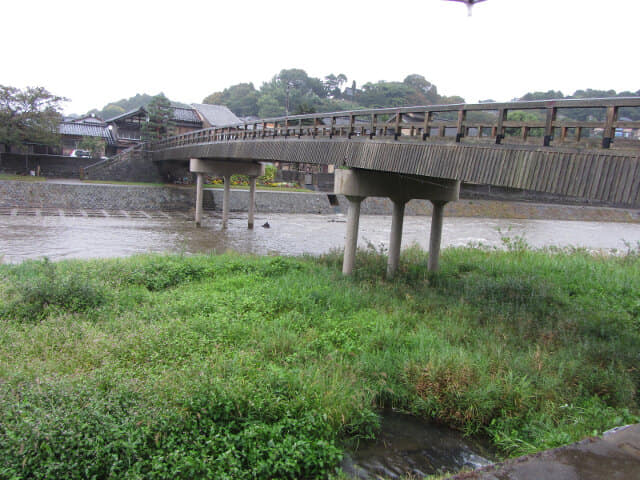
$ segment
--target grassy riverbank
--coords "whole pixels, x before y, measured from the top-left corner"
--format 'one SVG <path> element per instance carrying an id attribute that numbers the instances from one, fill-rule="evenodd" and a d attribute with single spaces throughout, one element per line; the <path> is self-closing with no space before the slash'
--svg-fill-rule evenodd
<path id="1" fill-rule="evenodd" d="M 411 249 L 404 253 L 399 279 L 389 283 L 382 278 L 385 256 L 372 250 L 360 253 L 354 278 L 339 275 L 340 255 L 332 254 L 319 259 L 236 256 L 145 256 L 109 261 L 35 262 L 0 266 L 0 478 L 322 478 L 336 470 L 344 443 L 376 434 L 379 407 L 391 405 L 472 433 L 486 432 L 506 454 L 518 454 L 556 446 L 622 424 L 638 421 L 640 318 L 640 255 L 637 249 L 624 256 L 607 258 L 582 252 L 531 252 L 518 240 L 507 240 L 507 252 L 465 248 L 444 250 L 441 273 L 426 275 L 426 254 Z"/>

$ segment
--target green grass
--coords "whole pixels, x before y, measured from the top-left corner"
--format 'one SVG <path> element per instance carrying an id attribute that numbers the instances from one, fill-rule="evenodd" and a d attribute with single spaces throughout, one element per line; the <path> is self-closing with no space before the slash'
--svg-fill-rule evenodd
<path id="1" fill-rule="evenodd" d="M 312 190 L 307 189 L 303 188 L 291 187 L 281 187 L 265 185 L 257 185 L 256 190 L 274 191 L 297 192 L 312 192 Z M 203 188 L 210 188 L 223 189 L 225 185 L 219 184 L 206 184 Z M 246 185 L 232 185 L 231 188 L 234 189 L 248 190 L 250 186 Z"/>
<path id="2" fill-rule="evenodd" d="M 120 181 L 98 180 L 82 180 L 83 183 L 102 184 L 126 185 L 129 186 L 139 186 L 158 187 L 162 187 L 173 186 L 169 184 L 148 182 L 140 182 Z"/>
<path id="3" fill-rule="evenodd" d="M 376 434 L 380 407 L 395 407 L 470 433 L 484 432 L 509 456 L 565 444 L 619 425 L 638 421 L 640 322 L 640 256 L 637 248 L 620 257 L 593 256 L 583 251 L 532 251 L 516 240 L 505 251 L 462 248 L 444 250 L 439 274 L 427 274 L 425 253 L 413 248 L 404 252 L 398 276 L 392 283 L 383 279 L 385 256 L 373 250 L 359 251 L 353 278 L 340 276 L 341 255 L 334 253 L 318 258 L 251 257 L 230 254 L 218 256 L 140 256 L 127 259 L 94 261 L 34 262 L 0 267 L 0 478 L 324 478 L 335 475 L 344 445 Z"/>
<path id="4" fill-rule="evenodd" d="M 0 174 L 0 181 L 16 181 L 35 182 L 39 182 L 46 181 L 46 178 L 41 176 L 19 175 Z"/>

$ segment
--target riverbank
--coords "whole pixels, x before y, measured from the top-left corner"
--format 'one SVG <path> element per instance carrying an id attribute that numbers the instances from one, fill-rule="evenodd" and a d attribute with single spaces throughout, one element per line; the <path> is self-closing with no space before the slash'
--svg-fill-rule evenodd
<path id="1" fill-rule="evenodd" d="M 60 208 L 98 210 L 158 210 L 191 212 L 195 204 L 195 188 L 186 186 L 156 186 L 83 183 L 79 181 L 61 181 L 29 182 L 0 180 L 0 207 L 11 208 Z M 640 223 L 640 210 L 572 205 L 560 205 L 488 200 L 461 200 L 447 205 L 445 215 L 454 217 L 540 219 L 621 222 Z M 279 191 L 259 191 L 256 196 L 256 212 L 261 213 L 298 213 L 325 214 L 346 213 L 348 202 L 344 197 L 320 193 L 287 192 Z M 362 215 L 390 215 L 392 211 L 392 202 L 385 198 L 368 198 L 362 203 L 361 210 Z M 232 190 L 229 209 L 233 212 L 247 212 L 249 193 L 245 190 Z M 221 210 L 223 192 L 218 189 L 205 189 L 204 194 L 204 209 L 216 211 Z M 405 215 L 431 216 L 431 202 L 413 199 L 406 205 Z"/>
<path id="2" fill-rule="evenodd" d="M 485 433 L 507 455 L 529 453 L 566 444 L 639 419 L 637 353 L 639 344 L 640 252 L 633 250 L 621 257 L 594 256 L 583 251 L 532 251 L 517 240 L 507 241 L 507 252 L 462 248 L 444 250 L 439 274 L 426 274 L 426 255 L 414 248 L 404 252 L 397 280 L 384 281 L 385 257 L 374 250 L 360 251 L 353 278 L 340 276 L 340 255 L 329 254 L 316 259 L 236 256 L 144 256 L 109 261 L 27 262 L 17 266 L 0 265 L 0 316 L 4 332 L 0 342 L 0 477 L 50 476 L 60 478 L 86 477 L 227 478 L 321 478 L 334 473 L 344 448 L 377 432 L 380 408 L 391 407 L 471 433 Z"/>

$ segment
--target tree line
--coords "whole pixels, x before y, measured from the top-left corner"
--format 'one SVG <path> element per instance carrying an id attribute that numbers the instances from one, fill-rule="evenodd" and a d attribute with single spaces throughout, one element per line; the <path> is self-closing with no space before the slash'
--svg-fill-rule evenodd
<path id="1" fill-rule="evenodd" d="M 369 82 L 359 87 L 355 81 L 350 82 L 345 74 L 329 74 L 322 79 L 309 76 L 303 69 L 283 69 L 257 90 L 253 83 L 240 83 L 211 94 L 203 99 L 203 103 L 224 105 L 240 117 L 255 116 L 263 118 L 277 116 L 361 109 L 464 102 L 463 98 L 458 96 L 448 97 L 439 95 L 436 86 L 417 73 L 409 75 L 402 81 L 380 81 L 375 83 Z"/>

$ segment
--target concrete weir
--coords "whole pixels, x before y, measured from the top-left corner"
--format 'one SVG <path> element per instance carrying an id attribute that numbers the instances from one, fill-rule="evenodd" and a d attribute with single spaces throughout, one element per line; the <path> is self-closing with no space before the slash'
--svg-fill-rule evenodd
<path id="1" fill-rule="evenodd" d="M 387 173 L 356 169 L 338 169 L 335 173 L 335 193 L 345 195 L 349 202 L 349 208 L 347 222 L 347 232 L 343 265 L 343 274 L 350 275 L 353 270 L 357 245 L 358 230 L 361 202 L 367 197 L 389 197 L 393 203 L 392 223 L 387 271 L 387 275 L 390 279 L 396 274 L 399 263 L 405 205 L 410 199 L 425 199 L 431 201 L 433 209 L 428 267 L 430 271 L 437 271 L 442 231 L 443 210 L 446 202 L 459 200 L 460 182 L 455 180 Z"/>
<path id="2" fill-rule="evenodd" d="M 202 221 L 203 201 L 203 192 L 204 174 L 213 175 L 223 177 L 224 181 L 222 228 L 226 229 L 228 225 L 229 214 L 231 179 L 231 175 L 246 175 L 249 177 L 250 189 L 250 194 L 248 212 L 248 228 L 253 229 L 254 223 L 256 181 L 258 176 L 264 175 L 264 165 L 258 162 L 230 160 L 204 159 L 190 158 L 190 171 L 196 173 L 197 178 L 196 185 L 196 197 L 195 220 L 196 225 L 200 226 Z"/>

